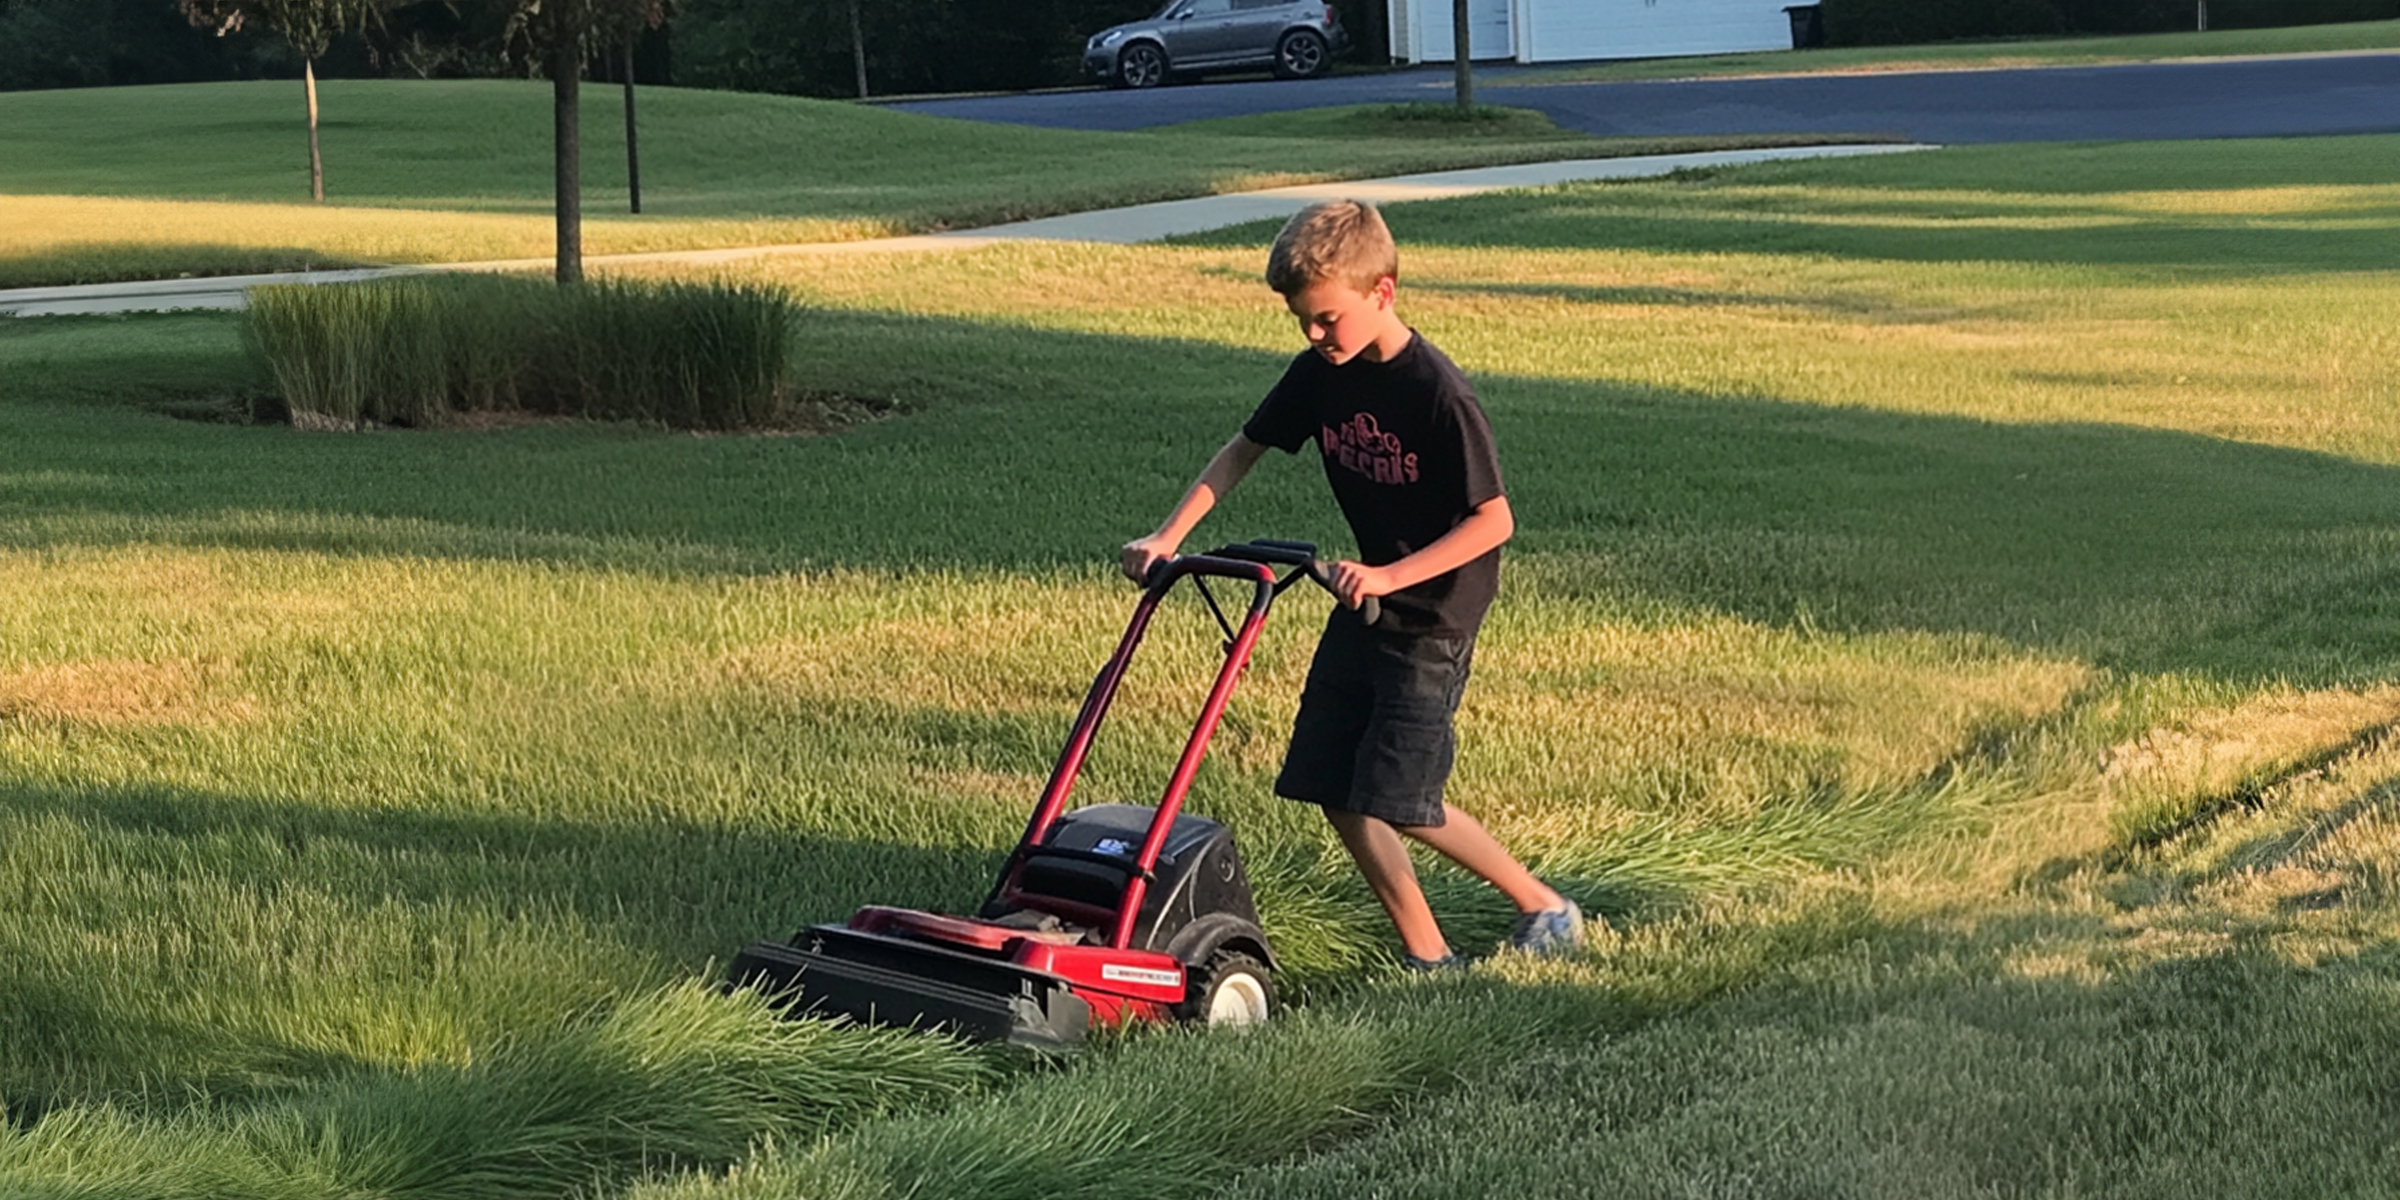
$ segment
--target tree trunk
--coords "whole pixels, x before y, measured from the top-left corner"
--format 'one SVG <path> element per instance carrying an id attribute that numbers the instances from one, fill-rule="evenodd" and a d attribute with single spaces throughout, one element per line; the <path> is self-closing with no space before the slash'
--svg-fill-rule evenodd
<path id="1" fill-rule="evenodd" d="M 1452 0 L 1452 18 L 1454 45 L 1454 87 L 1457 105 L 1463 112 L 1474 107 L 1474 85 L 1471 58 L 1471 39 L 1470 0 Z"/>
<path id="2" fill-rule="evenodd" d="M 623 53 L 624 79 L 624 102 L 630 200 L 630 212 L 639 215 L 642 211 L 642 200 L 638 145 L 638 126 L 636 114 L 635 44 L 628 40 Z"/>
<path id="3" fill-rule="evenodd" d="M 309 143 L 312 195 L 315 201 L 321 203 L 325 200 L 325 194 L 319 131 L 319 106 L 316 80 L 313 70 L 313 58 L 304 62 L 304 76 L 307 100 Z"/>
<path id="4" fill-rule="evenodd" d="M 853 51 L 858 97 L 863 100 L 869 97 L 869 89 L 859 0 L 849 0 L 849 12 L 853 38 Z"/>
<path id="5" fill-rule="evenodd" d="M 581 282 L 582 276 L 579 115 L 581 57 L 573 38 L 561 36 L 551 54 L 550 69 L 554 86 L 554 111 L 556 187 L 556 276 L 561 285 Z"/>

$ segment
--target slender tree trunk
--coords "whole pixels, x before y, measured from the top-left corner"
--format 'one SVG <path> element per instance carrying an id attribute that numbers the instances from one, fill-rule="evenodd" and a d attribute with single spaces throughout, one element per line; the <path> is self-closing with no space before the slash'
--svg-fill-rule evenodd
<path id="1" fill-rule="evenodd" d="M 2198 0 L 2197 9 L 2197 30 L 2201 32 L 2207 31 L 2208 27 L 2207 0 Z"/>
<path id="2" fill-rule="evenodd" d="M 642 199 L 638 144 L 638 126 L 636 114 L 635 44 L 628 40 L 623 55 L 624 79 L 624 103 L 630 201 L 630 212 L 639 215 L 642 211 Z"/>
<path id="3" fill-rule="evenodd" d="M 550 68 L 554 86 L 554 109 L 556 188 L 556 276 L 561 284 L 578 283 L 582 276 L 579 116 L 581 56 L 571 37 L 561 36 L 551 54 Z"/>
<path id="4" fill-rule="evenodd" d="M 1454 43 L 1454 87 L 1457 106 L 1463 111 L 1474 107 L 1474 85 L 1471 58 L 1471 41 L 1470 0 L 1452 0 L 1452 19 Z"/>
<path id="5" fill-rule="evenodd" d="M 304 76 L 307 100 L 311 178 L 313 199 L 321 204 L 325 199 L 325 193 L 319 131 L 319 106 L 316 80 L 313 70 L 313 58 L 304 63 Z"/>
<path id="6" fill-rule="evenodd" d="M 849 13 L 853 37 L 853 50 L 857 90 L 860 99 L 868 99 L 869 89 L 859 0 L 849 0 Z"/>

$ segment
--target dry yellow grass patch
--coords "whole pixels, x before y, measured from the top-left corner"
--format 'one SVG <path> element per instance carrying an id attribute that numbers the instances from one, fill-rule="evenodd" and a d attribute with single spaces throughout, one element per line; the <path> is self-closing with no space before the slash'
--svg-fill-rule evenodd
<path id="1" fill-rule="evenodd" d="M 200 660 L 165 662 L 103 660 L 29 667 L 0 674 L 0 721 L 42 719 L 101 725 L 170 724 L 214 724 L 248 720 L 256 715 L 255 706 L 245 699 L 218 694 L 217 684 L 226 672 L 222 663 Z"/>
<path id="2" fill-rule="evenodd" d="M 332 260 L 377 263 L 436 263 L 543 258 L 554 250 L 552 218 L 544 213 L 461 212 L 424 208 L 126 199 L 83 196 L 0 196 L 0 259 L 104 257 L 127 247 L 182 247 L 307 252 Z M 851 240 L 897 232 L 884 221 L 757 218 L 616 220 L 597 214 L 587 219 L 584 250 L 591 255 Z"/>
<path id="3" fill-rule="evenodd" d="M 2105 775 L 2118 788 L 2218 795 L 2255 781 L 2288 773 L 2309 762 L 2354 743 L 2369 732 L 2400 725 L 2400 686 L 2366 691 L 2279 691 L 2261 695 L 2230 709 L 2199 715 L 2171 728 L 2152 731 L 2110 750 Z"/>

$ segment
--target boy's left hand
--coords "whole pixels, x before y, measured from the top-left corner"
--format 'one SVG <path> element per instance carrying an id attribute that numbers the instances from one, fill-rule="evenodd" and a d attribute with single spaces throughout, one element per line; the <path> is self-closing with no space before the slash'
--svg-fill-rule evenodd
<path id="1" fill-rule="evenodd" d="M 1389 572 L 1385 569 L 1343 559 L 1332 564 L 1330 575 L 1330 589 L 1346 608 L 1357 609 L 1368 597 L 1380 597 L 1393 591 Z"/>

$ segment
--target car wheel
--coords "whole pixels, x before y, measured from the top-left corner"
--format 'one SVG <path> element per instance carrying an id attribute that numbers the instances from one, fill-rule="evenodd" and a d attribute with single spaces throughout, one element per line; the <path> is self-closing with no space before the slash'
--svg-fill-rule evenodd
<path id="1" fill-rule="evenodd" d="M 1295 30 L 1285 35 L 1278 44 L 1275 59 L 1275 73 L 1280 77 L 1290 79 L 1312 78 L 1324 72 L 1330 60 L 1327 45 L 1321 36 L 1310 30 Z"/>
<path id="2" fill-rule="evenodd" d="M 1189 997 L 1174 1009 L 1178 1018 L 1210 1026 L 1246 1026 L 1264 1022 L 1272 1012 L 1273 998 L 1269 970 L 1253 956 L 1236 951 L 1222 950 L 1212 955 L 1206 967 L 1189 972 Z"/>
<path id="3" fill-rule="evenodd" d="M 1155 44 L 1138 42 L 1128 46 L 1120 53 L 1117 65 L 1116 79 L 1120 86 L 1131 88 L 1154 88 L 1166 80 L 1167 64 L 1162 51 Z"/>

